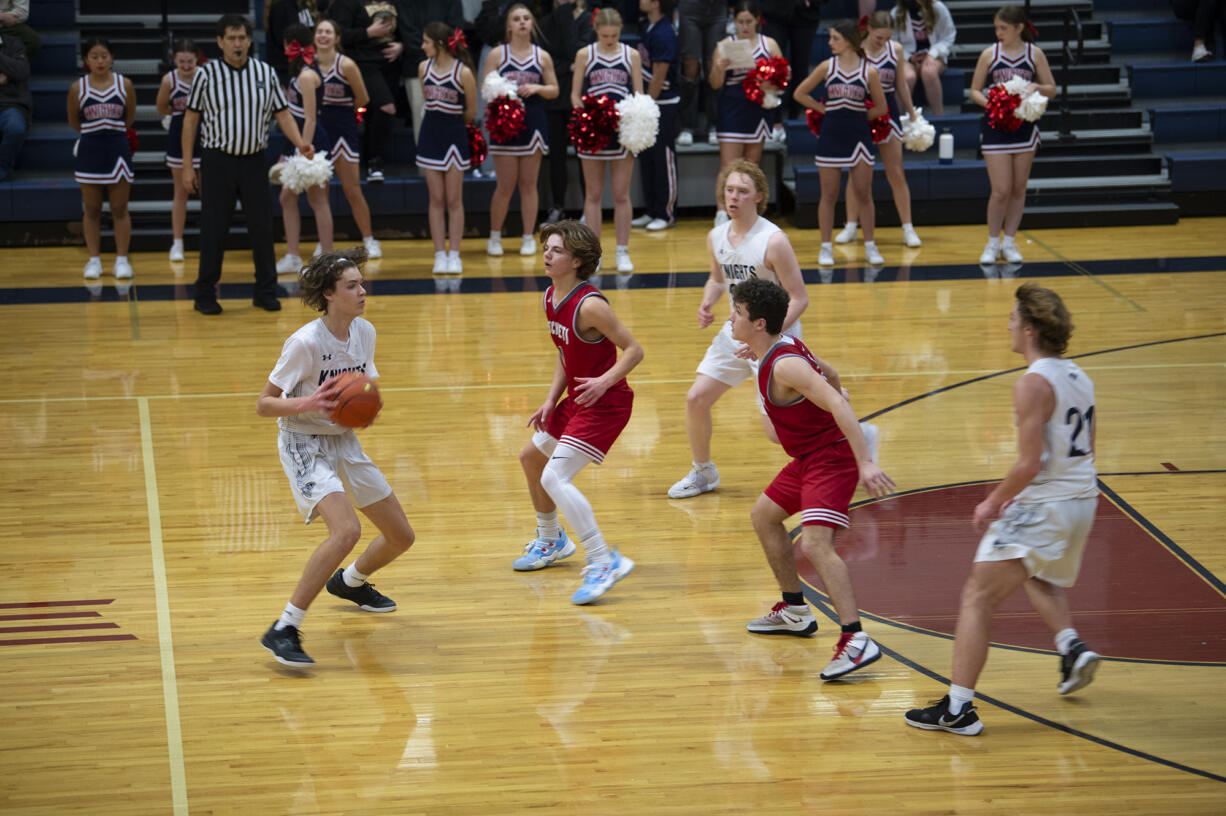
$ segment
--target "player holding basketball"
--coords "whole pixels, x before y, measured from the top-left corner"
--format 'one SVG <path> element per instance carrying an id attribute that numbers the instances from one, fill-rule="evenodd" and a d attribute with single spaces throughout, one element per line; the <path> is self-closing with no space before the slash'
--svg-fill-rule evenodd
<path id="1" fill-rule="evenodd" d="M 302 649 L 300 631 L 308 607 L 322 588 L 371 612 L 392 612 L 397 605 L 367 582 L 367 577 L 409 549 L 415 537 L 399 502 L 382 473 L 365 454 L 353 430 L 338 425 L 328 418 L 335 403 L 335 381 L 339 373 L 353 371 L 375 378 L 379 377 L 373 361 L 376 334 L 373 325 L 362 317 L 366 300 L 361 269 L 367 258 L 364 248 L 356 247 L 344 252 L 326 252 L 312 259 L 301 271 L 302 301 L 324 315 L 299 329 L 284 342 L 280 357 L 258 399 L 255 411 L 262 417 L 278 417 L 280 457 L 299 511 L 308 522 L 321 515 L 328 529 L 328 536 L 311 556 L 285 610 L 260 641 L 279 663 L 294 666 L 315 663 Z M 338 568 L 360 539 L 361 527 L 354 504 L 380 531 L 361 555 L 345 569 Z"/>
<path id="2" fill-rule="evenodd" d="M 545 272 L 553 283 L 544 294 L 543 303 L 550 334 L 558 352 L 552 384 L 544 402 L 532 415 L 528 424 L 537 431 L 519 455 L 537 517 L 536 536 L 512 565 L 517 571 L 539 570 L 574 553 L 576 548 L 559 525 L 556 509 L 560 508 L 586 552 L 587 564 L 582 571 L 583 582 L 571 599 L 574 604 L 588 604 L 603 595 L 634 568 L 634 562 L 606 543 L 588 501 L 572 481 L 588 463 L 600 463 L 630 419 L 634 395 L 625 378 L 643 359 L 643 350 L 596 287 L 587 281 L 597 269 L 602 254 L 599 238 L 588 226 L 566 219 L 541 228 Z"/>
<path id="3" fill-rule="evenodd" d="M 776 283 L 752 277 L 733 288 L 732 338 L 747 345 L 760 362 L 757 377 L 760 399 L 786 453 L 793 458 L 758 499 L 751 513 L 754 527 L 784 597 L 768 614 L 747 624 L 750 633 L 808 636 L 818 629 L 815 618 L 805 602 L 784 520 L 796 513 L 802 513 L 801 549 L 818 573 L 837 612 L 842 630 L 832 659 L 819 676 L 830 681 L 875 662 L 880 656 L 880 648 L 862 629 L 848 569 L 834 548 L 834 529 L 847 527 L 849 504 L 858 482 L 873 496 L 884 496 L 895 488 L 892 479 L 873 462 L 856 416 L 842 393 L 839 376 L 829 364 L 813 355 L 798 338 L 782 332 L 790 301 L 787 292 Z"/>
<path id="4" fill-rule="evenodd" d="M 1013 397 L 1018 435 L 1019 457 L 1005 478 L 973 512 L 975 530 L 983 534 L 970 575 L 963 588 L 955 641 L 952 682 L 948 694 L 930 707 L 907 711 L 906 724 L 928 730 L 943 730 L 962 735 L 978 735 L 984 728 L 972 704 L 974 685 L 987 659 L 993 611 L 1021 585 L 1032 605 L 1055 634 L 1055 643 L 1061 656 L 1059 694 L 1067 694 L 1091 683 L 1100 657 L 1085 646 L 1074 628 L 1064 588 L 1074 584 L 1097 505 L 1098 495 L 1094 455 L 1096 435 L 1094 387 L 1089 377 L 1073 362 L 1062 357 L 1073 329 L 1069 312 L 1056 293 L 1028 282 L 1018 288 L 1008 324 L 1013 350 L 1027 360 L 1027 372 L 1014 384 Z"/>

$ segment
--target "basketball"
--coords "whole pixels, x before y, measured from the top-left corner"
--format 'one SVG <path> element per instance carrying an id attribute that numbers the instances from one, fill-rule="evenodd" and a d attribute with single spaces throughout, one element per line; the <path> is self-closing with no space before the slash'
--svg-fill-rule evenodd
<path id="1" fill-rule="evenodd" d="M 338 424 L 350 428 L 364 428 L 372 423 L 383 406 L 376 384 L 368 376 L 355 372 L 345 372 L 338 376 L 335 398 L 336 404 L 332 412 L 331 419 Z"/>

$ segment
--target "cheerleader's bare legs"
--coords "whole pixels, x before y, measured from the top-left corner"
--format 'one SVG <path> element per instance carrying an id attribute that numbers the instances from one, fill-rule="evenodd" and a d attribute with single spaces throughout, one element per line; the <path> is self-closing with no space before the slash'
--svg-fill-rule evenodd
<path id="1" fill-rule="evenodd" d="M 359 175 L 359 168 L 357 163 L 338 158 L 334 164 L 334 170 L 341 183 L 344 194 L 349 204 L 353 219 L 364 241 L 372 236 L 371 219 L 369 208 L 361 189 Z"/>
<path id="2" fill-rule="evenodd" d="M 505 220 L 513 193 L 518 189 L 520 200 L 523 241 L 520 254 L 535 254 L 534 232 L 539 205 L 537 185 L 542 156 L 539 151 L 527 156 L 493 154 L 496 177 L 496 188 L 491 199 L 490 221 L 491 231 L 491 245 L 494 241 L 494 234 L 498 234 L 500 251 L 501 230 Z"/>
<path id="3" fill-rule="evenodd" d="M 459 168 L 451 168 L 445 171 L 425 169 L 429 198 L 428 220 L 436 259 L 433 272 L 462 273 L 462 263 L 460 259 L 460 243 L 463 233 L 465 220 L 462 197 L 463 171 Z M 446 241 L 451 245 L 447 252 Z"/>
<path id="4" fill-rule="evenodd" d="M 896 138 L 876 145 L 882 158 L 887 178 L 890 185 L 895 205 L 901 223 L 906 225 L 911 223 L 911 197 L 903 168 L 902 141 Z M 857 219 L 861 208 L 855 186 L 849 183 L 846 192 L 846 209 L 849 223 L 859 223 Z"/>
<path id="5" fill-rule="evenodd" d="M 306 191 L 308 202 L 314 213 L 318 240 L 322 251 L 331 251 L 333 239 L 333 220 L 328 197 L 328 189 L 326 185 L 314 185 Z M 298 207 L 298 194 L 287 187 L 283 187 L 279 199 L 283 215 L 283 222 L 287 246 L 287 254 L 300 259 L 301 218 Z"/>
<path id="6" fill-rule="evenodd" d="M 1022 257 L 1016 246 L 1014 237 L 1022 219 L 1025 203 L 1027 183 L 1034 157 L 1034 150 L 1021 153 L 1008 153 L 988 154 L 984 156 L 991 189 L 987 210 L 987 224 L 989 232 L 989 242 L 980 259 L 981 263 L 994 263 L 998 250 L 1010 263 L 1020 263 Z M 1002 226 L 1004 233 L 1001 237 Z"/>
<path id="7" fill-rule="evenodd" d="M 196 170 L 192 168 L 172 167 L 171 172 L 174 183 L 171 218 L 172 224 L 172 239 L 174 244 L 178 245 L 182 244 L 185 228 L 187 208 L 188 194 L 184 181 L 184 173 L 190 173 L 194 174 Z"/>
<path id="8" fill-rule="evenodd" d="M 112 216 L 114 237 L 117 257 L 127 258 L 131 233 L 131 223 L 128 205 L 131 184 L 126 180 L 122 179 L 109 185 L 89 184 L 80 184 L 83 202 L 83 232 L 89 256 L 94 259 L 100 255 L 102 206 L 104 197 L 108 200 Z"/>

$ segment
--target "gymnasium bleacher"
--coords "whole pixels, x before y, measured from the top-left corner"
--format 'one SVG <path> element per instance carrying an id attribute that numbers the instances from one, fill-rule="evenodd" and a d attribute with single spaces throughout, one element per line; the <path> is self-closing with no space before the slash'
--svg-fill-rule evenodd
<path id="1" fill-rule="evenodd" d="M 1061 83 L 1066 9 L 1077 10 L 1084 46 L 1070 72 L 1069 112 L 1062 116 L 1060 99 L 1053 100 L 1040 126 L 1044 137 L 1031 176 L 1023 228 L 1171 223 L 1184 216 L 1222 214 L 1226 200 L 1226 64 L 1220 44 L 1211 63 L 1190 63 L 1191 37 L 1188 23 L 1174 19 L 1168 7 L 1137 0 L 1032 0 L 1032 15 L 1057 81 Z M 0 246 L 80 243 L 81 198 L 72 174 L 74 133 L 63 120 L 67 89 L 78 73 L 81 32 L 108 35 L 117 51 L 116 69 L 134 80 L 138 97 L 136 174 L 131 203 L 134 250 L 162 250 L 169 246 L 171 179 L 162 161 L 165 137 L 154 109 L 163 39 L 160 16 L 139 0 L 42 0 L 32 5 L 31 21 L 45 42 L 32 64 L 33 126 L 11 179 L 0 184 Z M 929 117 L 937 129 L 953 133 L 956 149 L 953 164 L 939 164 L 935 149 L 903 156 L 918 224 L 981 222 L 989 184 L 977 151 L 980 114 L 966 95 L 977 54 L 993 40 L 991 20 L 999 0 L 947 0 L 960 32 L 943 84 L 947 114 Z M 384 238 L 426 237 L 426 185 L 413 166 L 412 134 L 402 127 L 393 137 L 387 182 L 364 185 L 378 236 Z M 788 137 L 784 151 L 769 145 L 762 164 L 776 184 L 772 204 L 800 227 L 815 227 L 820 186 L 812 158 L 816 141 L 802 119 L 786 121 Z M 710 182 L 718 167 L 718 151 L 701 141 L 678 151 L 682 215 L 710 215 Z M 209 56 L 217 56 L 212 26 L 221 12 L 240 11 L 259 21 L 258 4 L 247 0 L 198 0 L 190 13 L 169 16 L 175 36 L 193 36 Z M 470 234 L 485 231 L 493 179 L 469 175 L 463 187 Z M 873 177 L 880 224 L 898 223 L 883 172 Z M 339 234 L 354 233 L 340 186 L 334 180 L 330 196 Z M 854 3 L 836 0 L 822 6 L 825 19 L 854 15 Z M 187 246 L 193 248 L 198 201 L 189 202 Z M 825 31 L 818 31 L 813 59 L 828 56 Z M 577 185 L 571 185 L 569 211 L 579 210 Z M 244 244 L 243 230 L 235 229 L 230 236 L 235 247 Z M 303 201 L 304 230 L 311 232 L 311 213 Z M 518 227 L 514 201 L 508 230 Z M 269 155 L 277 154 L 284 140 L 274 139 Z M 637 203 L 641 188 L 631 187 Z"/>

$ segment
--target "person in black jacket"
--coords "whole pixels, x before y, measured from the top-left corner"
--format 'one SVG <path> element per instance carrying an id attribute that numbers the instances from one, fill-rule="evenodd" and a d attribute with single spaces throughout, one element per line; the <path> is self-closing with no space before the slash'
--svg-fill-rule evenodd
<path id="1" fill-rule="evenodd" d="M 546 100 L 550 152 L 547 158 L 551 197 L 548 215 L 543 223 L 550 224 L 563 219 L 568 178 L 567 167 L 567 149 L 569 144 L 567 125 L 572 112 L 570 98 L 573 64 L 578 50 L 595 41 L 596 37 L 586 0 L 561 0 L 540 20 L 541 42 L 553 60 L 560 93 L 555 99 Z"/>
<path id="2" fill-rule="evenodd" d="M 0 36 L 0 182 L 13 170 L 18 155 L 26 139 L 32 107 L 32 100 L 29 88 L 30 66 L 22 41 L 13 35 L 4 34 Z"/>
<path id="3" fill-rule="evenodd" d="M 320 12 L 318 0 L 275 0 L 265 7 L 265 36 L 266 52 L 265 61 L 274 68 L 283 86 L 287 86 L 290 77 L 288 59 L 284 52 L 285 34 L 292 25 L 299 24 L 312 28 L 323 16 Z"/>
<path id="4" fill-rule="evenodd" d="M 820 19 L 820 0 L 759 0 L 759 6 L 764 18 L 762 33 L 775 39 L 790 65 L 792 80 L 783 94 L 783 101 L 779 109 L 781 118 L 794 118 L 800 115 L 801 108 L 793 99 L 793 89 L 800 80 L 808 75 L 813 45 Z M 776 123 L 776 134 L 781 126 Z"/>

